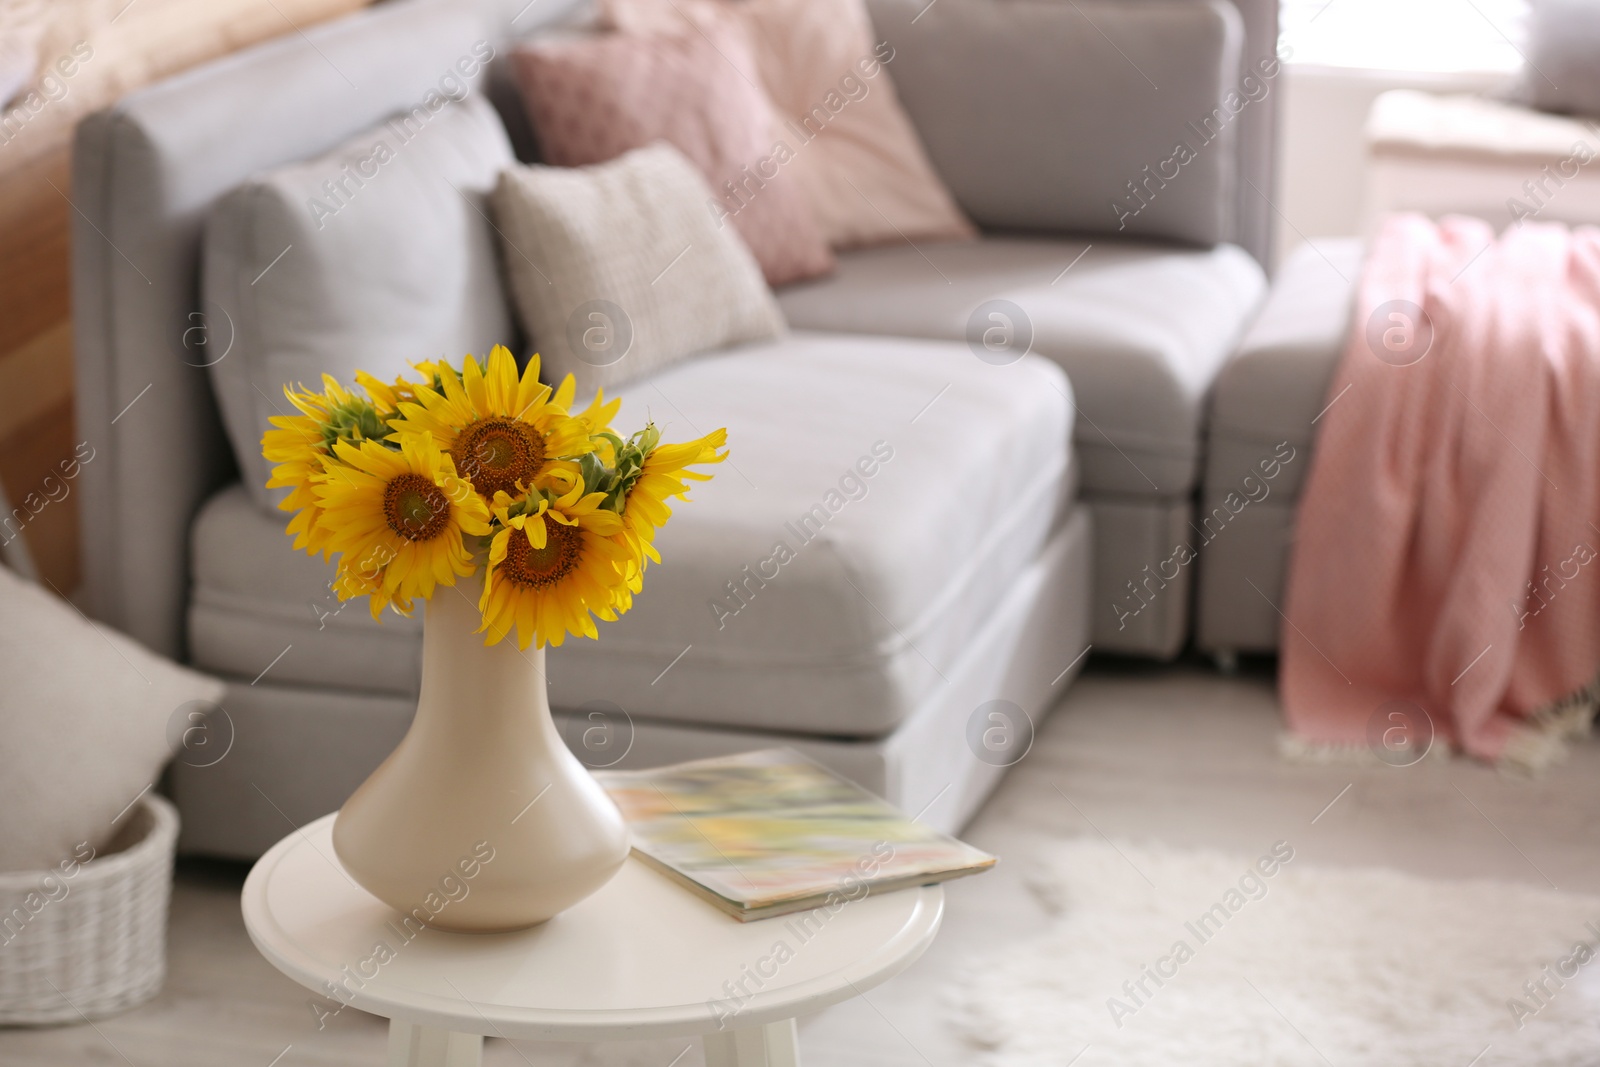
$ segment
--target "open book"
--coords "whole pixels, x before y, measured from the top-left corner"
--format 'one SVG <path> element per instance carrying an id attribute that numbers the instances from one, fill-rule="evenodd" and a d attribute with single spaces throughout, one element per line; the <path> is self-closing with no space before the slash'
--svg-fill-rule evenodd
<path id="1" fill-rule="evenodd" d="M 628 818 L 635 853 L 643 860 L 741 921 L 787 914 L 894 889 L 937 882 L 986 870 L 996 858 L 911 820 L 884 801 L 788 748 L 776 748 L 641 771 L 606 771 L 595 774 Z"/>

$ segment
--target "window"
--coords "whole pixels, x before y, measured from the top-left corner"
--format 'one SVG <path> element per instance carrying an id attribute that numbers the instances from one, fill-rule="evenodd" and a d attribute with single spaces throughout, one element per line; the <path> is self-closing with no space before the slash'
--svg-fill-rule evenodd
<path id="1" fill-rule="evenodd" d="M 1424 72 L 1511 71 L 1521 67 L 1527 0 L 1281 0 L 1281 39 L 1293 63 Z"/>

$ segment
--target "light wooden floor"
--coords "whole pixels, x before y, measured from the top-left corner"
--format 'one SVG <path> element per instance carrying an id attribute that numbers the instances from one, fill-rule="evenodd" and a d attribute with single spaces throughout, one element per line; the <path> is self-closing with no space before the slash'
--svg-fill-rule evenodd
<path id="1" fill-rule="evenodd" d="M 1600 742 L 1579 745 L 1570 761 L 1534 781 L 1509 778 L 1470 763 L 1429 761 L 1407 769 L 1318 767 L 1283 762 L 1276 756 L 1277 708 L 1265 677 L 1222 678 L 1198 668 L 1097 668 L 1080 680 L 1039 735 L 1035 748 L 1004 784 L 965 836 L 1003 858 L 995 872 L 951 885 L 946 926 L 930 952 L 907 972 L 865 997 L 801 1022 L 802 1044 L 807 1067 L 954 1067 L 974 1058 L 944 1026 L 946 990 L 979 974 L 985 959 L 1027 939 L 1043 915 L 1021 883 L 1030 860 L 1053 839 L 1084 834 L 1218 848 L 1253 857 L 1279 838 L 1289 840 L 1306 864 L 1388 866 L 1435 878 L 1495 877 L 1600 894 Z M 136 1011 L 90 1026 L 0 1033 L 0 1063 L 15 1067 L 104 1064 L 140 1067 L 274 1067 L 360 1065 L 383 1063 L 383 1023 L 348 1010 L 319 1033 L 302 991 L 258 958 L 242 930 L 236 903 L 242 870 L 185 866 L 177 885 L 172 924 L 170 978 L 161 997 Z M 591 1048 L 490 1041 L 485 1058 L 489 1065 L 699 1067 L 700 1052 L 683 1041 Z"/>

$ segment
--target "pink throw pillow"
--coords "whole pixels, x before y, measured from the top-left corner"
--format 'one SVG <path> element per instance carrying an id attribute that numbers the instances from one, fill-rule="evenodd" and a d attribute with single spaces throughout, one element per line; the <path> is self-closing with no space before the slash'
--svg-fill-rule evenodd
<path id="1" fill-rule="evenodd" d="M 753 67 L 747 42 L 735 27 L 712 27 L 706 35 L 607 35 L 521 45 L 513 54 L 516 74 L 539 141 L 543 162 L 558 166 L 600 164 L 659 140 L 672 144 L 699 169 L 717 197 L 706 206 L 722 226 L 731 223 L 749 247 L 770 286 L 825 274 L 834 268 L 833 258 L 785 152 L 775 154 L 771 132 L 777 120 L 760 85 L 745 78 L 727 57 Z"/>
<path id="2" fill-rule="evenodd" d="M 725 61 L 763 84 L 781 122 L 774 135 L 796 154 L 791 166 L 806 188 L 817 221 L 830 246 L 841 248 L 919 239 L 967 239 L 976 233 L 933 168 L 920 139 L 898 99 L 889 75 L 894 51 L 876 41 L 863 0 L 600 0 L 602 15 L 612 25 L 627 33 L 679 32 L 694 36 L 722 25 L 745 28 L 753 47 L 753 67 L 731 53 Z"/>

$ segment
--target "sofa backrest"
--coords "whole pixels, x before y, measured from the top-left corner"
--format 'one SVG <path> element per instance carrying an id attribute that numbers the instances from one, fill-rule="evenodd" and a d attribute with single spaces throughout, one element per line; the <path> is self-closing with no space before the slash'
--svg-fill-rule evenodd
<path id="1" fill-rule="evenodd" d="M 1265 96 L 1243 112 L 1237 122 L 1238 186 L 1236 190 L 1235 243 L 1247 250 L 1270 272 L 1274 232 L 1278 219 L 1276 150 L 1284 76 L 1281 72 Z M 1240 67 L 1240 80 L 1257 73 L 1279 55 L 1279 0 L 1233 0 L 1242 17 L 1244 36 Z"/>
<path id="2" fill-rule="evenodd" d="M 1259 187 L 1263 180 L 1241 149 L 1248 142 L 1253 160 L 1260 111 L 1270 105 L 1280 65 L 1268 45 L 1269 76 L 1245 50 L 1245 21 L 1236 5 L 1220 0 L 1017 0 L 868 0 L 876 32 L 895 49 L 889 69 L 902 102 L 922 136 L 932 161 L 970 217 L 988 229 L 1065 231 L 1213 244 L 1223 241 L 1252 244 L 1266 205 L 1259 197 L 1241 198 L 1241 173 Z"/>
<path id="3" fill-rule="evenodd" d="M 566 14 L 573 0 L 547 0 L 519 16 L 490 1 L 481 8 L 455 0 L 400 0 L 254 47 L 137 92 L 80 123 L 74 150 L 73 302 L 78 435 L 98 451 L 79 476 L 83 595 L 89 611 L 163 653 L 182 657 L 190 523 L 202 501 L 234 472 L 233 458 L 220 424 L 205 365 L 228 356 L 223 326 L 201 306 L 198 294 L 202 226 L 212 204 L 254 172 L 322 153 L 425 96 L 482 40 L 495 42 Z"/>
<path id="4" fill-rule="evenodd" d="M 871 0 L 874 27 L 894 50 L 889 66 L 899 96 L 923 138 L 929 155 L 965 212 L 987 229 L 1064 231 L 1214 244 L 1234 236 L 1235 130 L 1220 104 L 1237 69 L 1242 29 L 1237 11 L 1220 0 L 1129 2 L 1121 0 L 954 0 L 929 6 L 925 0 Z"/>
<path id="5" fill-rule="evenodd" d="M 1267 268 L 1275 219 L 1275 143 L 1283 64 L 1277 59 L 1278 0 L 938 0 L 866 0 L 877 40 L 889 42 L 897 52 L 887 68 L 939 171 L 977 222 L 996 228 L 1068 229 L 1211 243 L 1221 239 L 1242 246 Z M 1139 211 L 1122 229 L 1111 205 L 1114 192 L 1131 208 L 1139 206 L 1127 186 L 1171 158 L 1178 139 L 1201 143 L 1186 124 L 1204 127 L 1228 127 L 1204 149 L 1203 158 L 1164 190 L 1166 204 Z M 519 160 L 537 161 L 536 142 L 507 63 L 492 69 L 488 92 L 504 118 Z M 1019 191 L 1032 199 L 1027 211 L 1012 200 Z M 1133 66 L 1134 55 L 1151 78 L 1159 92 Z M 1229 114 L 1228 95 L 1241 105 Z"/>

